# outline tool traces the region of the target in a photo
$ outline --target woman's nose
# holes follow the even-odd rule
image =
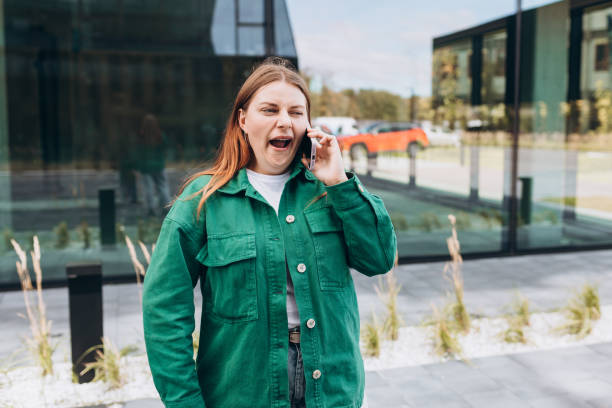
[[[279,111],[279,116],[277,122],[277,126],[281,128],[291,126],[291,119],[289,116],[288,112],[283,111]]]

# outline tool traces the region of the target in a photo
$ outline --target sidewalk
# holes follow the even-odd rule
[[[471,365],[453,361],[445,363],[367,372],[366,388],[370,407],[483,407],[612,407],[612,343],[475,359]],[[597,283],[602,304],[612,304],[612,250],[549,255],[539,255],[466,261],[463,268],[466,304],[469,310],[480,315],[495,316],[503,313],[503,306],[510,302],[516,289],[529,298],[533,311],[551,310],[565,305],[572,292],[586,282]],[[395,273],[402,286],[397,303],[407,325],[418,324],[430,311],[430,302],[443,302],[448,285],[442,276],[443,262],[400,266]],[[104,287],[104,333],[120,345],[141,344],[142,334],[138,290],[132,285],[108,285]],[[48,289],[44,294],[55,337],[63,340],[57,355],[65,355],[69,341],[67,289]],[[21,292],[0,293],[0,313],[3,317],[4,333],[26,334],[27,323],[15,315],[24,311]],[[374,310],[381,312],[383,307],[373,287],[378,281],[353,272],[362,320],[369,318]],[[3,337],[0,343],[0,358],[21,343],[12,335]],[[154,399],[127,402],[126,408],[161,408],[162,404]]]

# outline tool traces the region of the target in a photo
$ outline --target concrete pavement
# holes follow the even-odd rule
[[[490,357],[472,360],[472,365],[454,361],[444,363],[367,372],[366,385],[370,407],[571,407],[612,407],[612,343],[601,344],[519,354]],[[465,299],[468,309],[481,315],[494,316],[501,314],[504,306],[511,301],[515,289],[528,297],[534,311],[551,310],[564,305],[574,289],[586,282],[598,284],[602,304],[612,304],[612,250],[471,260],[464,263]],[[429,312],[429,302],[443,302],[448,285],[442,277],[443,262],[436,263],[404,265],[397,268],[396,275],[403,286],[397,302],[406,324],[418,324]],[[138,288],[131,284],[104,286],[104,331],[120,346],[142,342]],[[0,313],[3,317],[0,358],[20,344],[15,334],[27,334],[27,323],[15,315],[23,310],[23,298],[20,292],[0,293]],[[53,328],[53,337],[60,340],[59,359],[66,354],[69,341],[67,298],[67,289],[48,289],[44,294]],[[362,320],[370,317],[372,311],[383,311],[373,287],[377,280],[353,272],[353,277],[358,296]],[[161,406],[158,400],[129,401],[125,406],[129,408],[152,408]]]

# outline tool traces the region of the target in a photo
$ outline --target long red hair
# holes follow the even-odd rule
[[[310,124],[310,111],[311,105],[310,94],[306,82],[293,68],[288,60],[277,57],[272,57],[267,59],[256,68],[245,81],[239,91],[236,98],[224,132],[222,143],[214,163],[211,168],[196,173],[187,178],[179,190],[179,196],[191,182],[203,175],[213,175],[209,183],[190,197],[201,196],[197,209],[197,219],[206,200],[217,190],[223,186],[241,169],[247,166],[251,160],[253,153],[239,125],[239,113],[241,109],[246,110],[253,96],[261,87],[276,81],[283,81],[299,88],[306,98],[308,119]]]

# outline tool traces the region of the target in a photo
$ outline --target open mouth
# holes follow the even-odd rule
[[[291,142],[291,139],[287,139],[279,138],[278,139],[274,139],[269,142],[272,146],[277,148],[282,149],[287,148]]]

